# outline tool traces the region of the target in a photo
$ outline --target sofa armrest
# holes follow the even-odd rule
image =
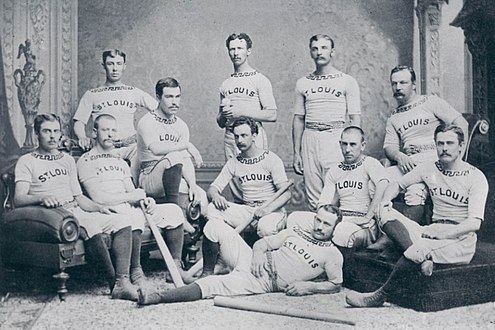
[[[7,240],[17,240],[38,242],[51,243],[67,243],[76,241],[79,237],[80,231],[79,223],[72,213],[62,208],[48,208],[40,206],[28,206],[26,207],[20,207],[5,213],[1,225],[1,229],[2,237]]]

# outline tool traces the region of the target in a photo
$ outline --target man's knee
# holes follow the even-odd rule
[[[276,212],[278,213],[273,213],[266,216],[260,219],[257,226],[257,234],[259,237],[263,237],[275,235],[286,227],[286,222],[287,218],[285,212]]]
[[[368,229],[364,229],[357,225],[352,223],[344,222],[340,222],[336,227],[333,234],[332,241],[337,245],[342,247],[349,248],[356,247],[354,248],[366,247],[370,242]]]
[[[216,208],[216,207],[213,203],[209,203],[207,207],[207,212],[206,212],[208,220],[215,220],[224,221],[224,218],[223,211],[220,210]]]
[[[220,241],[224,236],[229,235],[233,235],[233,233],[235,233],[234,229],[228,225],[222,220],[208,220],[203,230],[203,232],[206,238],[213,242],[220,242]]]

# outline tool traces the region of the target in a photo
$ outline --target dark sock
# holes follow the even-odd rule
[[[141,267],[140,259],[141,255],[142,232],[141,230],[135,230],[133,231],[132,232],[132,246],[131,250],[130,267],[132,269]]]
[[[132,240],[131,227],[129,226],[120,230],[113,234],[112,247],[112,251],[115,257],[115,269],[116,275],[127,275],[129,274],[131,251],[131,244]]]
[[[410,219],[422,225],[424,225],[425,219],[424,220],[425,206],[423,205],[411,205],[413,206],[406,205],[403,210],[403,214]]]
[[[166,291],[161,294],[161,303],[183,302],[200,300],[202,297],[201,288],[195,283],[193,283],[188,285]]]
[[[177,164],[164,170],[162,177],[162,183],[164,188],[165,194],[165,203],[171,203],[178,204],[179,190],[180,183],[182,175],[182,170],[183,164]]]
[[[418,265],[403,256],[397,261],[391,273],[385,283],[380,288],[383,292],[388,293],[391,288],[397,280],[401,280],[403,277],[405,272],[409,273],[413,270],[418,268]]]
[[[85,253],[88,263],[95,265],[99,272],[104,272],[105,278],[113,283],[115,276],[115,270],[113,265],[108,247],[103,239],[103,234],[99,233],[84,242],[85,246]]]
[[[382,227],[382,229],[389,237],[391,239],[404,251],[408,249],[413,243],[410,237],[406,228],[400,221],[396,220],[390,220],[385,223]]]
[[[220,246],[218,242],[213,242],[210,240],[205,236],[203,238],[202,248],[203,258],[203,273],[213,273],[215,265],[217,261],[218,255],[220,250]]]
[[[164,234],[163,234],[165,242],[166,242],[173,259],[176,260],[182,260],[182,253],[184,242],[184,234],[183,225],[181,225],[176,228],[164,230]]]

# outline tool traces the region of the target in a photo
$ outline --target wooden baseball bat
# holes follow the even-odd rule
[[[289,181],[273,194],[270,198],[265,201],[263,205],[268,205],[276,200],[292,187],[295,180],[291,179]],[[203,268],[203,261],[201,257],[185,274],[185,278],[190,279],[196,274]],[[239,234],[243,232],[246,227],[251,223],[253,219],[248,219],[246,222],[239,225],[234,229]]]
[[[141,209],[146,219],[154,237],[156,241],[160,252],[163,258],[173,280],[175,287],[181,287],[185,285],[171,254],[158,228],[154,222],[150,217],[150,215],[146,212],[146,208],[144,205],[144,201],[140,202]]]
[[[214,299],[214,306],[250,311],[286,316],[308,319],[351,325],[356,325],[353,321],[347,319],[341,316],[330,313],[315,312],[311,311],[263,303],[251,301],[246,301],[241,299],[222,296],[216,296]]]

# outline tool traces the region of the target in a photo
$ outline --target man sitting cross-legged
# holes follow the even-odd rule
[[[384,194],[380,209],[380,224],[383,231],[404,251],[386,282],[377,291],[369,293],[349,293],[346,298],[348,304],[357,307],[372,307],[381,306],[386,299],[390,289],[400,281],[405,273],[412,272],[418,269],[418,264],[423,275],[430,276],[433,271],[434,263],[445,264],[469,264],[475,252],[477,239],[476,232],[479,229],[484,216],[484,211],[488,190],[488,183],[483,173],[473,166],[465,162],[461,158],[464,136],[462,129],[457,126],[450,126],[442,124],[435,129],[434,138],[436,145],[438,160],[424,163],[416,167],[406,174],[396,183],[391,183]],[[401,188],[418,183],[424,183],[428,188],[433,204],[432,225],[422,226],[391,208],[391,200],[397,196]]]
[[[59,141],[61,137],[61,126],[59,117],[54,114],[39,114],[34,121],[34,130],[39,142],[38,148],[34,151],[19,158],[15,170],[15,193],[14,200],[17,207],[32,205],[39,205],[50,208],[62,207],[74,214],[82,228],[86,231],[88,238],[85,242],[86,253],[104,244],[101,235],[105,233],[113,235],[111,249],[115,257],[115,270],[109,262],[105,264],[105,270],[112,287],[112,298],[137,300],[137,291],[131,284],[129,280],[129,265],[131,250],[131,228],[128,219],[114,212],[112,208],[94,202],[83,195],[77,176],[77,170],[75,161],[70,155],[63,153],[58,150]],[[113,283],[115,275],[115,286]]]
[[[363,154],[366,144],[364,133],[360,127],[350,125],[341,132],[340,147],[344,160],[339,163],[331,164],[326,175],[323,190],[317,205],[329,204],[339,206],[343,215],[343,220],[335,229],[332,240],[336,245],[346,248],[364,248],[376,241],[378,230],[375,220],[375,211],[388,183],[386,172],[378,160]],[[303,229],[311,229],[311,220],[315,213],[309,212],[294,212],[289,217],[286,225],[290,227],[295,225]],[[369,190],[374,190],[374,194]]]
[[[164,229],[164,237],[174,261],[180,268],[184,234],[183,228],[184,218],[181,208],[173,203],[156,205],[154,199],[146,196],[144,190],[135,188],[131,178],[130,168],[124,160],[114,152],[114,140],[117,135],[116,119],[110,115],[100,115],[94,122],[94,133],[96,141],[96,145],[79,159],[77,163],[79,178],[91,199],[107,206],[111,206],[123,219],[132,224],[132,248],[130,262],[130,278],[132,283],[141,287],[146,284],[145,277],[140,264],[140,258],[142,235],[145,224],[145,217],[139,205],[142,200],[146,206],[145,211],[159,228]],[[100,253],[105,254],[104,248]]]
[[[138,304],[143,305],[177,302],[192,301],[219,295],[225,296],[255,294],[283,291],[288,295],[298,296],[319,293],[335,293],[340,291],[342,280],[342,269],[343,259],[341,254],[330,240],[335,226],[342,218],[339,210],[333,206],[325,205],[320,208],[316,214],[312,233],[306,233],[297,228],[285,229],[275,235],[263,238],[257,241],[251,249],[235,230],[222,221],[216,220],[210,220],[206,225],[204,231],[205,239],[219,246],[219,254],[205,251],[204,258],[205,268],[212,268],[218,261],[229,267],[232,271],[225,275],[216,275],[200,278],[196,282],[183,287],[161,292],[150,292],[140,289]],[[311,281],[325,273],[328,280],[319,282]]]
[[[277,155],[270,151],[262,149],[256,146],[255,142],[258,132],[258,126],[254,120],[246,117],[240,117],[233,122],[232,129],[236,144],[241,154],[228,160],[217,177],[208,189],[208,195],[211,201],[207,209],[208,219],[225,221],[234,228],[240,226],[250,219],[256,220],[253,224],[257,230],[258,236],[262,237],[275,234],[285,227],[286,213],[283,207],[290,199],[291,193],[287,191],[274,201],[268,205],[264,203],[284,185],[288,182],[283,163]],[[236,180],[242,194],[243,204],[238,204],[227,201],[221,193],[226,186],[231,180]]]

